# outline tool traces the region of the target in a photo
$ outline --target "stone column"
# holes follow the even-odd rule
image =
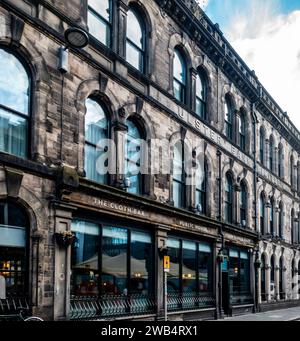
[[[127,22],[127,14],[128,10],[127,1],[119,0],[118,0],[117,4],[117,8],[118,28],[118,35],[116,35],[114,40],[118,43],[118,47],[117,49],[118,53],[121,57],[125,59],[126,57],[126,42]]]
[[[70,305],[70,284],[71,262],[71,246],[59,246],[55,241],[55,250],[54,273],[55,282],[54,285],[54,320],[64,320],[68,318]],[[71,231],[71,224],[72,220],[73,212],[76,208],[70,205],[65,204],[55,203],[54,205],[55,233]]]
[[[267,302],[270,302],[271,299],[270,294],[270,289],[271,273],[271,266],[269,265],[267,266],[266,267],[265,273],[266,279],[266,298]]]
[[[125,179],[125,158],[126,138],[128,127],[124,124],[119,122],[115,122],[113,126],[113,130],[115,139],[116,147],[116,155],[115,159],[116,161],[115,174],[112,182],[114,186],[118,187],[119,188],[124,189]]]
[[[163,258],[167,253],[167,241],[169,228],[164,226],[158,225],[160,226],[156,226],[155,237],[155,267],[156,279],[155,286],[156,298],[157,310],[156,312],[157,316],[157,320],[163,320],[164,316],[164,277],[163,262]]]

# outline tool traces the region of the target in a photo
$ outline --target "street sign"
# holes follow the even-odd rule
[[[170,257],[168,256],[164,256],[164,270],[165,272],[169,272],[170,270]]]

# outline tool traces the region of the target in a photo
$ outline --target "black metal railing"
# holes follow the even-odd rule
[[[192,310],[197,309],[214,308],[216,305],[216,301],[213,294],[207,293],[203,294],[193,293],[180,293],[174,292],[172,293],[168,293],[167,303],[167,307],[168,311]]]
[[[243,305],[254,304],[254,300],[252,295],[248,292],[241,292],[239,293],[234,293],[230,294],[230,303],[232,306],[237,305]]]
[[[72,296],[70,302],[70,320],[90,320],[111,318],[124,316],[128,316],[150,314],[154,314],[156,307],[154,297],[140,295],[120,296],[112,296],[108,296],[96,297]]]
[[[10,298],[2,299],[0,301],[0,321],[15,320],[20,320],[20,311],[22,311],[27,314],[31,313],[30,312],[30,307],[28,301],[28,299],[24,297],[8,297]]]

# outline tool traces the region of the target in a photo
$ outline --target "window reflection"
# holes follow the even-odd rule
[[[196,243],[191,242],[183,241],[183,255],[182,276],[182,288],[183,292],[196,292]]]
[[[207,177],[208,173],[207,168],[207,162],[204,158],[204,164],[201,165],[197,171],[196,176],[196,207],[198,212],[204,214],[206,214],[206,210],[207,190]]]
[[[129,120],[127,122],[128,130],[126,140],[126,164],[125,162],[126,170],[125,168],[126,178],[129,180],[130,184],[129,188],[126,190],[130,193],[137,194],[142,194],[142,183],[141,166],[142,148],[142,144],[141,135],[139,130],[136,124],[133,121]]]
[[[170,257],[170,271],[168,275],[168,292],[179,292],[180,290],[180,282],[181,284],[180,275],[181,258],[180,253],[181,255],[180,246],[180,241],[176,239],[168,239],[167,246],[168,244],[168,254]]]
[[[206,120],[206,96],[207,98],[206,89],[206,85],[204,79],[204,77],[200,74],[198,72],[196,80],[196,114],[201,118],[205,120]]]
[[[5,67],[0,68],[0,151],[15,155],[26,158],[28,150],[28,127],[30,96],[30,83],[28,75],[25,69],[19,60],[15,56],[0,48],[0,65],[5,65]]]
[[[184,59],[182,55],[178,49],[175,49],[174,53],[173,68],[173,79],[174,97],[178,100],[184,103],[185,103],[186,97],[186,65]]]
[[[179,140],[174,147],[173,173],[173,196],[174,206],[179,208],[183,208],[185,203],[184,204],[185,198],[185,181],[184,164],[183,143]]]
[[[102,283],[103,293],[119,295],[128,295],[127,274],[127,243],[128,239],[127,230],[114,227],[103,227],[102,264]]]
[[[72,249],[72,271],[71,282],[72,294],[75,295],[85,296],[96,295],[99,293],[98,283],[99,275],[99,261],[98,257],[99,239],[99,229],[98,225],[87,222],[74,220],[72,224],[72,230],[76,236],[76,241]]]
[[[21,209],[10,203],[4,202],[0,202],[0,277],[4,278],[5,284],[5,289],[6,297],[11,297],[15,296],[20,297],[26,295],[26,247],[27,239],[26,230],[28,227],[28,223],[27,218]]]
[[[111,42],[111,19],[112,14],[111,8],[112,4],[110,0],[89,0],[88,3],[89,7],[88,8],[88,21],[89,31],[94,37],[107,46],[110,46]]]
[[[142,72],[144,71],[144,64],[145,42],[145,36],[143,24],[139,16],[134,9],[130,9],[127,14],[127,25],[126,54],[126,58],[127,62],[137,69]]]
[[[225,134],[228,139],[232,140],[233,138],[233,118],[232,107],[230,102],[227,98],[225,101],[225,122]]]
[[[104,159],[105,153],[105,147],[102,143],[100,148],[99,142],[108,139],[109,135],[109,127],[107,118],[103,109],[97,102],[91,99],[86,99],[86,108],[87,108],[85,120],[85,137],[86,141],[85,152],[85,163],[86,177],[91,180],[101,183],[106,184],[108,181],[107,166],[108,168],[108,159]]]

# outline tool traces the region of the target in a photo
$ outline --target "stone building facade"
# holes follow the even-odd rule
[[[171,268],[168,278],[168,319],[203,319],[300,304],[299,278],[300,274],[300,133],[224,37],[218,25],[214,25],[193,0],[123,0],[103,1],[106,6],[85,0],[2,0],[0,7],[0,128],[0,236],[0,273],[6,280],[8,297],[25,296],[34,313],[50,320],[101,318],[121,318],[159,319],[164,315],[163,274],[163,255],[171,256]],[[149,148],[144,156],[152,167],[155,161],[152,153],[154,143],[162,143],[158,149],[159,171],[127,175],[130,162],[129,137],[144,141]],[[80,27],[89,33],[89,45],[82,49],[68,47],[68,70],[59,70],[60,48],[67,45],[64,33],[70,27]],[[96,153],[116,159],[112,173],[99,175],[95,171]],[[113,147],[95,148],[94,136],[105,136],[115,142]],[[185,175],[178,177],[177,169],[184,169],[194,179],[198,169],[202,169],[201,185]],[[145,148],[139,144],[133,151],[139,163]],[[67,241],[71,230],[76,237],[75,242]],[[170,165],[170,172],[161,172],[161,168]]]

